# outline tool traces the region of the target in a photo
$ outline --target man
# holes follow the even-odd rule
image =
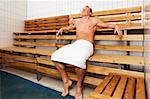
[[[54,61],[55,65],[62,77],[62,78],[64,89],[63,93],[62,91],[62,96],[64,96],[68,95],[69,91],[69,87],[72,85],[72,81],[69,79],[67,74],[65,70],[65,64],[69,64],[74,66],[77,76],[77,85],[76,90],[75,99],[83,99],[82,84],[86,67],[86,61],[93,53],[94,34],[96,30],[96,27],[100,27],[107,28],[105,27],[113,28],[114,30],[114,34],[118,33],[118,35],[121,39],[122,35],[122,32],[118,26],[117,25],[109,24],[104,23],[98,19],[89,16],[93,15],[92,14],[92,10],[89,6],[85,6],[82,11],[81,16],[82,14],[82,18],[75,19],[74,21],[74,25],[62,28],[57,32],[57,36],[63,33],[63,31],[67,30],[71,30],[76,29],[76,40],[74,43],[66,45],[62,47],[53,53],[51,57],[51,60]]]

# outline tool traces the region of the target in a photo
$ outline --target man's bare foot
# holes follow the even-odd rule
[[[77,87],[76,90],[75,99],[83,99],[83,91],[82,87]]]
[[[70,80],[67,81],[69,82],[64,83],[64,90],[61,95],[64,97],[68,95],[69,93],[69,88],[72,84],[72,81]]]

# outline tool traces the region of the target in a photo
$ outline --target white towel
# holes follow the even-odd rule
[[[52,52],[51,59],[52,61],[56,61],[64,63],[69,64],[76,66],[80,68],[86,69],[86,60],[92,55],[94,50],[93,49],[93,44],[89,41],[81,39],[79,40],[77,40],[71,44],[66,45],[60,48],[53,53]]]

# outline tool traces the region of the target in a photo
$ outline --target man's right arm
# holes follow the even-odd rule
[[[72,26],[69,26],[61,28],[62,29],[65,31],[66,30],[71,30],[75,29],[75,25],[70,25]]]
[[[65,27],[64,27],[58,30],[57,35],[56,33],[57,37],[60,33],[62,36],[63,31],[68,30],[72,30],[76,28],[75,24],[75,20],[71,20],[71,23],[74,23],[69,26]]]

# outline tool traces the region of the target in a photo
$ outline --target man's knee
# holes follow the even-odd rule
[[[63,63],[58,62],[54,62],[57,69],[64,69],[65,67]]]

